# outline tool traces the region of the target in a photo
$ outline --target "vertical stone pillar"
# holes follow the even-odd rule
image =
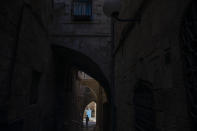
[[[97,115],[96,119],[97,119],[96,127],[96,131],[102,131],[103,125],[102,120],[103,122],[103,104],[102,95],[103,97],[102,92],[103,94],[102,88],[100,85],[99,88],[97,100],[97,112],[96,117]]]
[[[60,56],[56,56],[56,131],[63,131],[65,124],[64,126],[65,117],[64,112],[65,114],[65,101],[67,91],[66,93],[65,91],[65,75],[68,70],[65,61],[64,63],[65,59],[64,61]]]

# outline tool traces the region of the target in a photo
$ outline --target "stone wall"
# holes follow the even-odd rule
[[[102,9],[104,2],[104,0],[93,0],[92,7],[92,19],[88,21],[77,21],[72,19],[71,11],[72,9],[72,0],[55,0],[54,2],[54,6],[53,23],[50,28],[51,43],[55,45],[58,45],[64,47],[70,48],[83,54],[87,56],[95,62],[101,69],[107,79],[110,80],[110,70],[111,54],[110,56],[111,48],[111,32],[110,19],[104,15]]]
[[[15,130],[20,131],[24,130],[27,131],[40,130],[45,131],[54,130],[54,122],[55,118],[54,113],[55,96],[54,91],[54,70],[53,72],[54,65],[52,61],[52,51],[51,51],[48,39],[48,26],[50,17],[51,9],[51,3],[48,1],[28,0],[24,1],[20,0],[16,2],[12,1],[3,1],[0,6],[1,6],[0,17],[0,37],[1,41],[0,66],[0,113],[0,130],[8,131],[13,131]]]
[[[182,58],[181,60],[179,34],[183,17],[191,1],[177,0],[158,1],[156,0],[146,1],[138,0],[134,1],[128,0],[123,0],[120,15],[121,18],[135,18],[141,20],[137,22],[124,22],[126,23],[118,22],[116,23],[115,46],[115,73],[116,111],[117,125],[116,130],[136,130],[140,128],[145,130],[178,131],[185,131],[190,129],[186,97],[185,89],[183,81]]]

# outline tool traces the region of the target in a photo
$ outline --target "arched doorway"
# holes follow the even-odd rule
[[[96,124],[96,113],[97,115],[96,110],[97,112],[96,108],[97,110],[97,106],[96,102],[93,101],[91,102],[85,107],[83,117],[83,125],[85,128],[86,124],[86,120],[88,116],[89,121],[88,119],[89,123],[88,121],[88,126],[95,126]]]

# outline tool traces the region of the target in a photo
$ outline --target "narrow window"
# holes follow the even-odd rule
[[[72,7],[72,14],[73,20],[82,21],[87,21],[91,20],[92,16],[92,0],[73,0]]]

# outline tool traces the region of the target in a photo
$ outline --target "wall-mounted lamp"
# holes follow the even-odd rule
[[[103,7],[103,10],[106,16],[114,18],[118,21],[123,22],[133,22],[140,21],[140,19],[123,19],[118,17],[120,10],[121,4],[120,0],[106,0]]]
[[[119,14],[120,8],[121,7],[120,4],[120,0],[105,0],[104,7],[103,5],[103,10],[106,16],[110,17],[114,14]]]

